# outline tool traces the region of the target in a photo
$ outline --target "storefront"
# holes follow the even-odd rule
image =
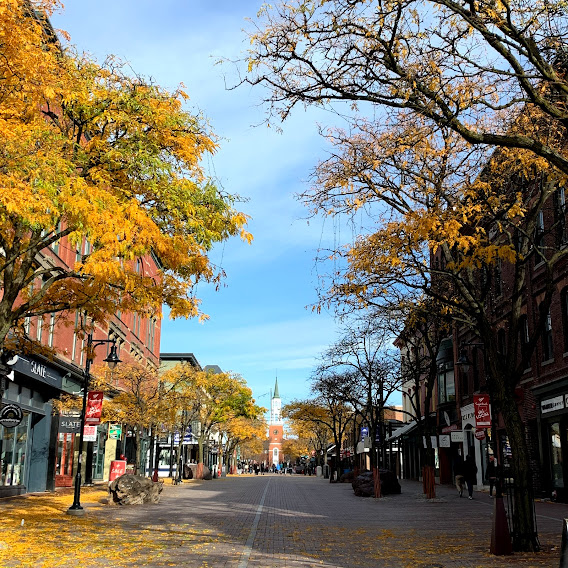
[[[552,498],[561,502],[568,502],[568,465],[566,461],[568,454],[568,379],[561,382],[535,389],[534,392],[538,399],[539,411],[539,425],[541,445],[541,461],[543,468],[541,475],[541,483],[545,496]]]
[[[23,418],[19,425],[11,428],[0,426],[0,496],[5,496],[53,489],[56,446],[54,432],[52,425],[52,399],[58,397],[61,391],[63,375],[59,370],[48,364],[27,356],[20,356],[14,367],[14,381],[8,381],[3,399],[3,403],[13,403],[22,409]]]

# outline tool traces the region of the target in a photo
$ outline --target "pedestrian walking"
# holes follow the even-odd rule
[[[458,454],[455,461],[454,466],[455,484],[458,491],[459,496],[462,497],[465,483],[464,474],[464,462],[462,456]]]
[[[489,460],[486,468],[485,477],[489,483],[490,489],[489,493],[490,497],[493,497],[493,489],[495,485],[496,481],[497,472],[495,460],[494,456],[489,456]]]
[[[473,498],[473,488],[476,482],[478,469],[476,464],[475,459],[473,454],[468,454],[464,463],[464,474],[465,480],[467,484],[468,490],[468,497],[471,501]]]

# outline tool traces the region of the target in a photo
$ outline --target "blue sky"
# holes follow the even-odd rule
[[[217,177],[227,191],[249,198],[240,208],[252,217],[249,227],[255,238],[251,247],[235,239],[215,248],[210,256],[228,274],[223,287],[218,291],[200,284],[196,294],[203,299],[202,310],[211,317],[207,322],[163,319],[161,352],[192,352],[202,365],[214,364],[243,376],[260,404],[269,407],[269,393],[277,375],[283,403],[308,396],[309,378],[319,354],[338,337],[331,314],[316,314],[305,308],[316,301],[317,270],[314,260],[319,246],[325,247],[333,237],[333,227],[319,218],[306,223],[307,210],[295,200],[294,194],[305,189],[310,170],[325,153],[325,141],[317,134],[317,124],[329,125],[334,117],[322,111],[296,112],[283,126],[283,132],[257,125],[263,121],[265,109],[261,105],[262,91],[245,87],[229,92],[225,87],[225,75],[230,83],[236,78],[232,67],[215,65],[218,58],[236,59],[249,46],[243,29],[251,29],[245,18],[254,18],[261,5],[261,1],[245,0],[161,0],[67,0],[63,11],[52,18],[53,26],[71,33],[71,41],[79,50],[91,53],[100,61],[111,53],[129,62],[135,72],[154,79],[162,87],[173,89],[182,82],[190,98],[190,109],[200,109],[209,119],[215,132],[222,138],[220,151],[205,164],[210,174]]]

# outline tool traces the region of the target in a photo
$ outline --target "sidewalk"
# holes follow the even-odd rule
[[[73,492],[21,496],[0,501],[0,565],[4,568],[121,568],[146,567],[253,568],[462,568],[558,567],[563,517],[568,519],[568,505],[536,502],[538,528],[543,551],[538,554],[515,554],[509,557],[494,557],[489,552],[493,501],[487,493],[476,492],[472,501],[459,497],[454,487],[436,486],[437,498],[428,502],[423,496],[421,483],[402,480],[402,494],[376,499],[355,497],[350,484],[330,484],[319,477],[268,475],[262,476],[234,476],[208,481],[191,480],[175,486],[165,483],[160,504],[128,507],[109,506],[100,502],[106,498],[106,487],[83,488],[80,499],[87,513],[82,519],[64,513],[73,501]]]

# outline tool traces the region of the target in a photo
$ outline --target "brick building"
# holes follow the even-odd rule
[[[42,317],[28,318],[25,323],[25,332],[29,338],[54,350],[55,356],[21,353],[13,368],[13,380],[7,382],[2,403],[15,403],[23,410],[23,420],[14,428],[0,427],[0,495],[51,490],[57,485],[71,485],[75,474],[78,452],[78,420],[62,419],[53,413],[53,400],[65,393],[78,395],[82,391],[85,363],[85,339],[80,332],[83,322],[81,313],[60,313]],[[159,366],[160,320],[156,318],[142,318],[136,314],[116,312],[104,326],[97,326],[93,333],[94,340],[115,338],[120,359],[125,362],[138,361]],[[109,439],[108,424],[98,426],[94,441],[87,442],[87,456],[83,480],[108,479],[109,462],[124,450],[126,431],[117,439]],[[64,237],[57,245],[46,251],[44,260],[54,265],[73,266],[82,255],[89,253],[89,244],[85,241],[80,250],[75,250]],[[149,257],[136,260],[136,270],[152,277],[157,274],[159,264],[156,258]],[[107,345],[98,346],[94,355],[94,369],[108,354]]]
[[[568,262],[562,257],[549,271],[547,264],[533,253],[527,265],[527,277],[522,290],[522,305],[518,337],[510,337],[509,322],[514,265],[498,262],[492,275],[488,306],[497,352],[505,356],[512,342],[518,342],[521,354],[536,333],[536,346],[515,389],[515,398],[524,426],[535,495],[568,502],[568,348]],[[494,429],[476,430],[473,401],[474,395],[489,392],[486,381],[487,355],[484,345],[470,332],[457,328],[441,342],[437,357],[438,377],[434,388],[433,409],[437,429],[435,438],[437,474],[441,483],[451,483],[453,479],[453,462],[457,454],[474,454],[478,468],[478,487],[485,483],[484,474],[487,462],[493,451],[492,435],[496,436],[503,467],[508,470],[512,452],[503,420],[497,411],[494,415]],[[568,246],[565,188],[558,187],[539,212],[533,246],[539,248],[547,258]],[[393,436],[401,439],[407,462],[402,469],[413,477],[420,475],[420,462],[423,443],[416,435],[416,425],[412,422],[410,398],[423,398],[423,392],[416,392],[412,382],[403,386],[403,404],[408,425]],[[551,303],[542,332],[538,333],[540,309],[548,286],[552,289]],[[460,362],[465,357],[468,361],[467,370]]]

